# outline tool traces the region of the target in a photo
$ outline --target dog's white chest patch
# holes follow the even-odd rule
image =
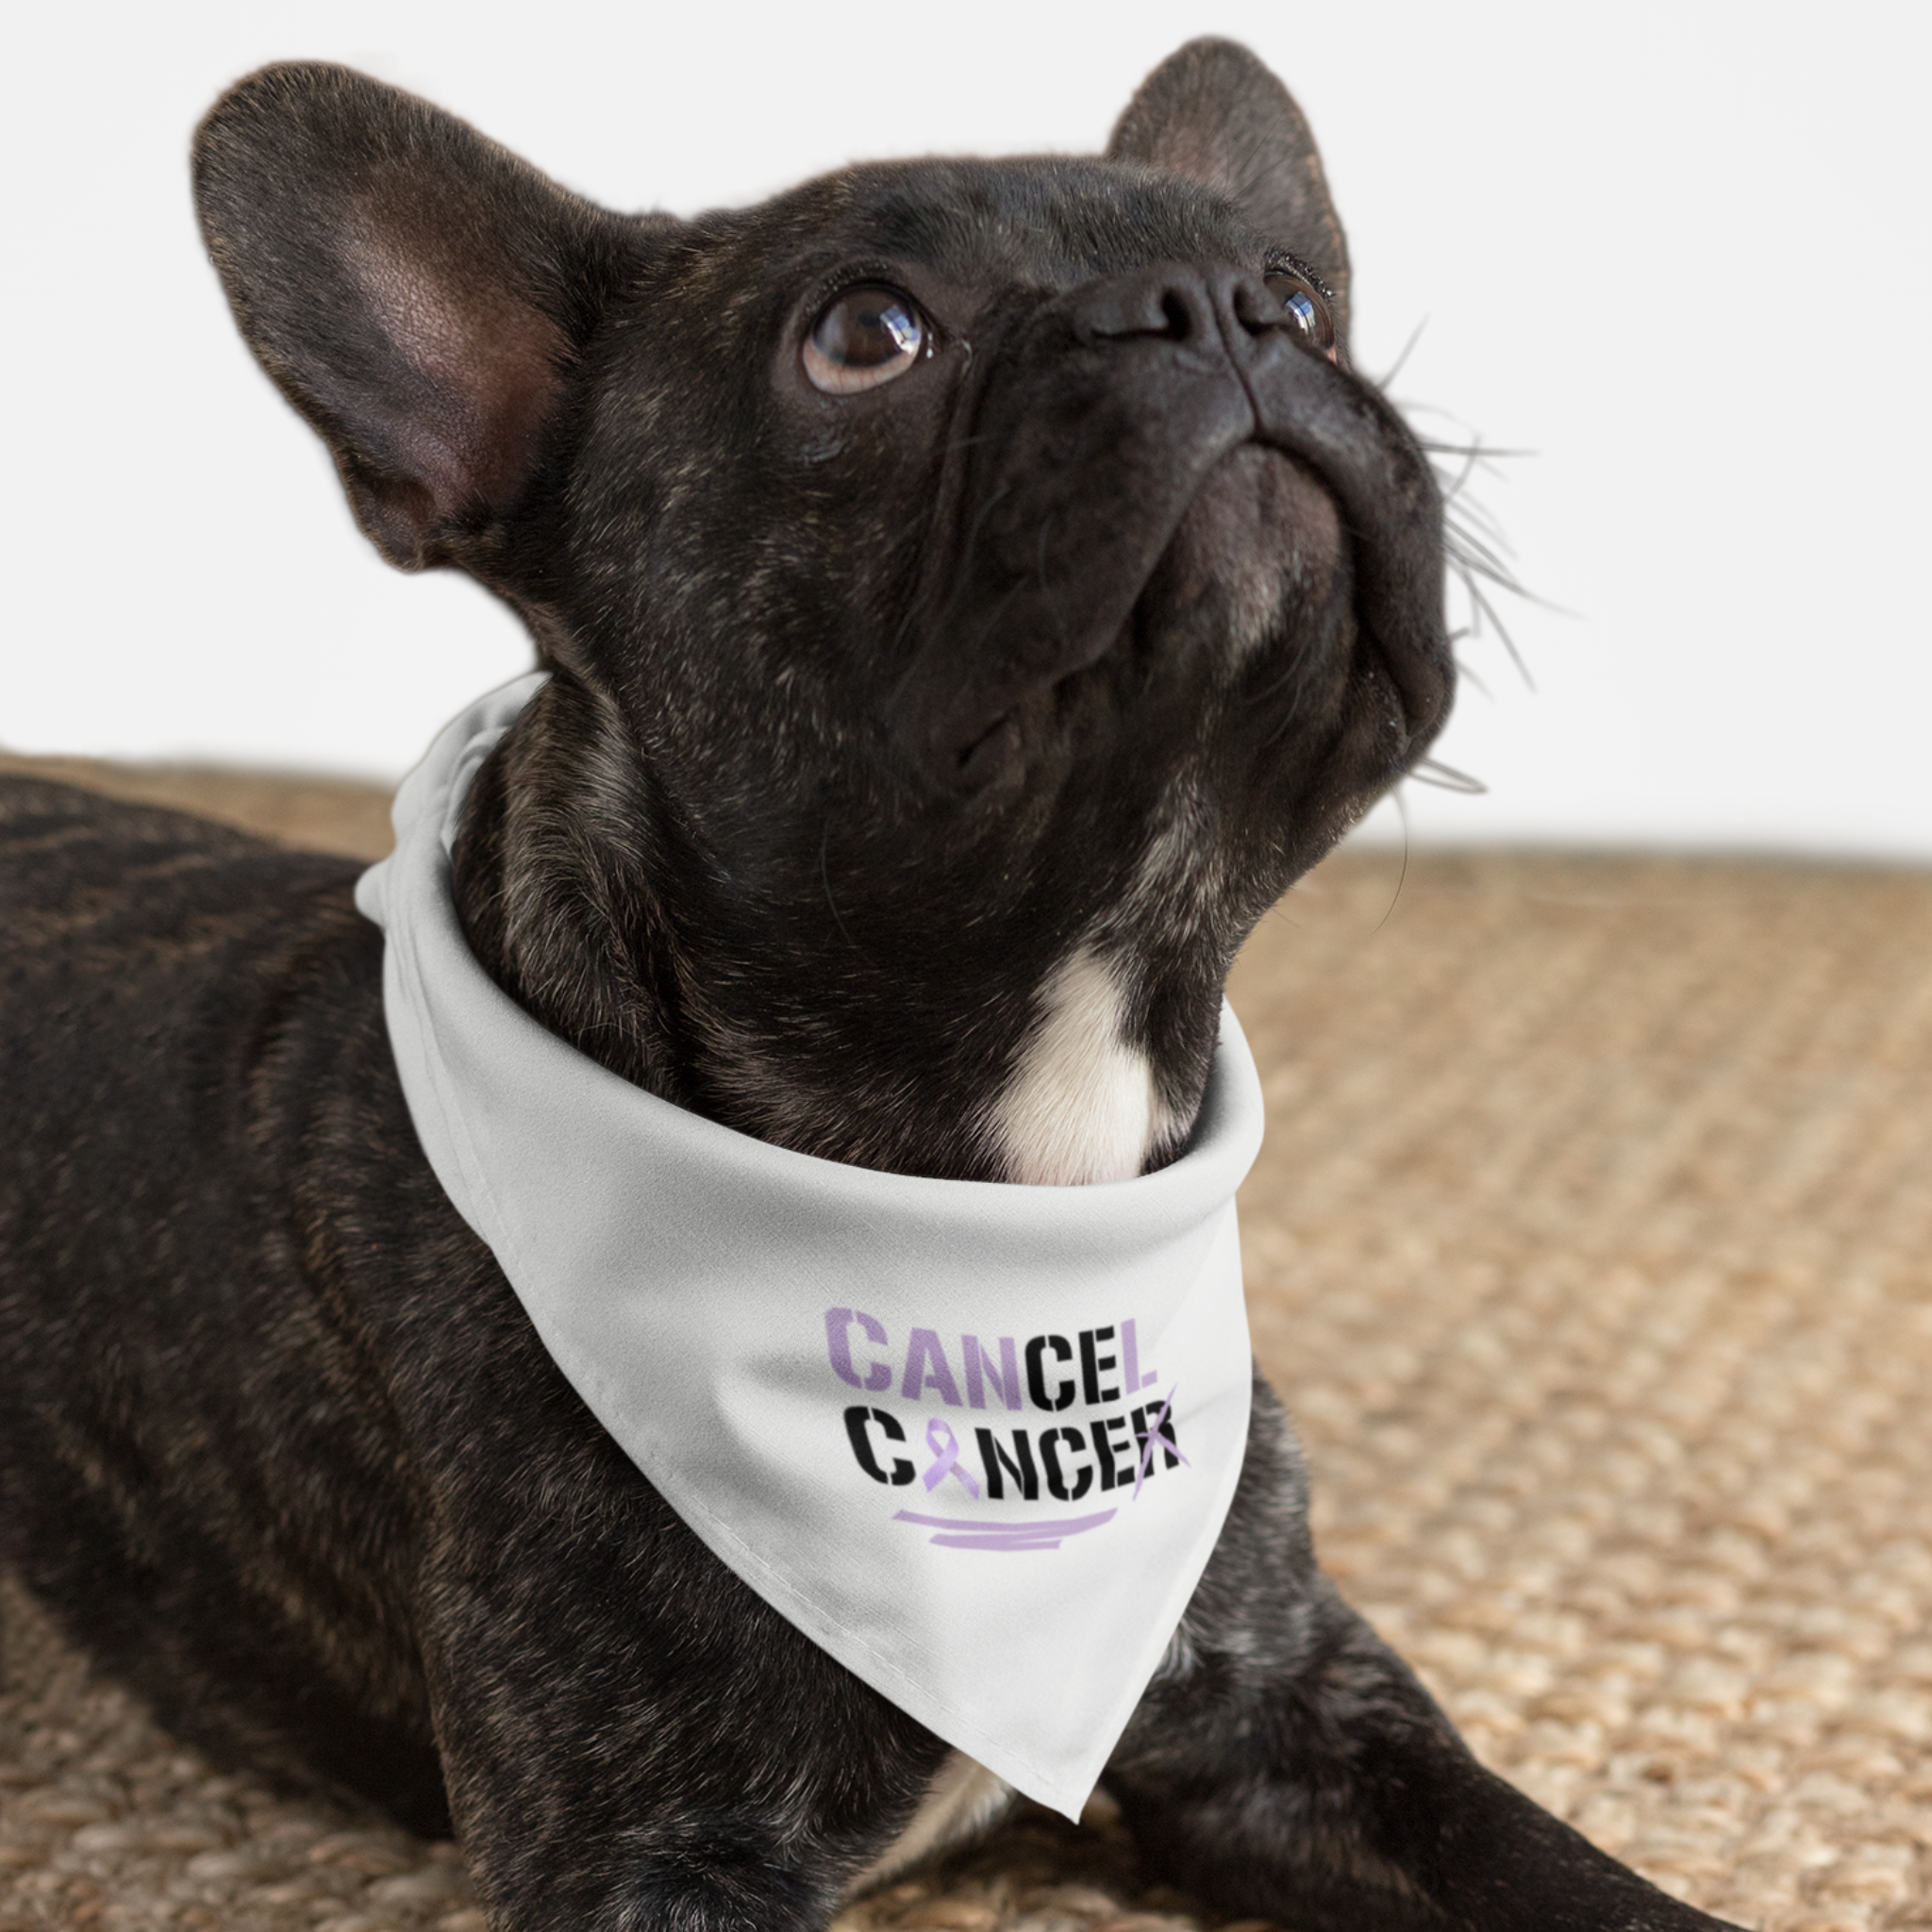
[[[1083,946],[1058,968],[1038,995],[1041,1016],[1008,1084],[992,1106],[990,1126],[1011,1182],[1038,1185],[1074,1186],[1129,1179],[1140,1174],[1155,1145],[1172,1125],[1156,1091],[1149,1059],[1123,1039],[1125,1000],[1114,972],[1097,951]]]

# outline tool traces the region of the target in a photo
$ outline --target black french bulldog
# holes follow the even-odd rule
[[[635,1083],[744,1132],[826,1158],[924,1175],[1082,1183],[1157,1167],[1183,1146],[1204,1089],[1224,972],[1256,920],[1427,746],[1449,703],[1441,501],[1418,444],[1346,357],[1348,262],[1314,145],[1282,86],[1240,47],[1201,41],[1152,75],[1101,158],[858,166],[739,214],[623,217],[582,203],[434,108],[336,67],[280,65],[240,83],[200,130],[194,177],[208,243],[246,340],[333,451],[362,526],[397,565],[458,564],[515,606],[554,675],[474,785],[456,853],[458,904],[477,958],[546,1026]],[[383,1029],[379,934],[351,908],[352,864],[283,851],[195,820],[17,779],[1,791],[0,1556],[180,1734],[283,1775],[332,1778],[428,1833],[455,1826],[496,1927],[818,1927],[856,1884],[988,1821],[1005,1792],[817,1649],[711,1557],[582,1407],[420,1155]],[[1153,1868],[1223,1909],[1319,1928],[1708,1926],[1479,1767],[1404,1665],[1342,1605],[1314,1564],[1298,1453],[1276,1403],[1260,1390],[1243,1476],[1216,1557],[1105,1778]]]

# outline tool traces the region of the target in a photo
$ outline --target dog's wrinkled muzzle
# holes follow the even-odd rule
[[[1029,697],[1101,659],[1123,635],[1150,577],[1208,475],[1239,446],[1255,441],[1304,466],[1337,500],[1357,589],[1355,619],[1399,691],[1407,738],[1424,742],[1443,714],[1452,679],[1441,609],[1441,506],[1427,464],[1394,411],[1364,386],[1299,342],[1275,293],[1255,274],[1163,265],[1086,287],[1041,307],[1000,353],[970,425],[955,544],[941,560],[924,639],[895,692],[894,720],[908,758],[940,784],[974,785],[982,747]]]

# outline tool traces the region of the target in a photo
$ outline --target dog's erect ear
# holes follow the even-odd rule
[[[286,63],[242,80],[210,109],[194,142],[193,178],[203,231],[243,335],[277,385],[330,444],[361,525],[391,561],[408,569],[475,553],[475,541],[522,490],[565,371],[639,257],[641,226],[570,194],[458,120],[411,96],[338,66]]]
[[[1315,143],[1301,111],[1280,81],[1246,48],[1228,41],[1205,37],[1184,45],[1149,75],[1115,125],[1107,157],[1160,166],[1216,190],[1235,201],[1259,233],[1303,258],[1332,289],[1338,339],[1346,341],[1349,273],[1346,246]]]

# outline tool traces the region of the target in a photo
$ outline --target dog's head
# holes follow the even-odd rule
[[[1346,252],[1307,127],[1281,85],[1240,47],[1198,41],[1159,67],[1126,109],[1105,157],[855,167],[747,210],[682,221],[598,210],[424,103],[338,68],[274,67],[225,96],[200,132],[195,180],[208,242],[248,341],[330,445],[365,530],[393,562],[460,564],[518,606],[556,675],[475,789],[458,856],[458,900],[478,955],[539,1017],[633,1079],[768,1139],[870,1164],[952,1174],[1070,1181],[1129,1174],[1178,1148],[1199,1105],[1225,968],[1257,918],[1429,743],[1448,704],[1440,505],[1425,460],[1391,408],[1348,367]]]

